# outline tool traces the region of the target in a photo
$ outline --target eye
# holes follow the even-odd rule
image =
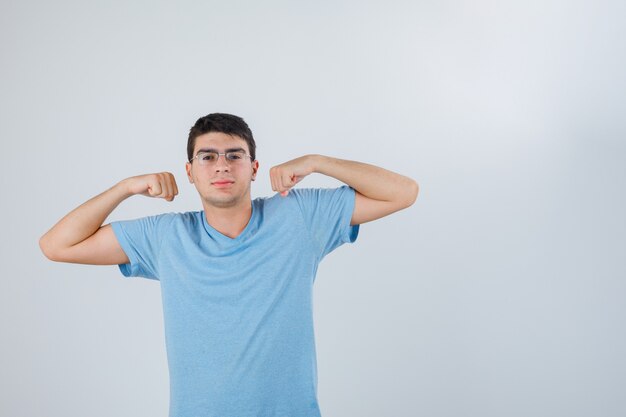
[[[209,152],[207,153],[203,153],[199,154],[199,159],[203,161],[208,161],[210,162],[215,160],[216,158],[216,157],[215,153]]]
[[[240,160],[243,158],[243,154],[240,152],[230,152],[226,154],[227,159],[233,161]]]

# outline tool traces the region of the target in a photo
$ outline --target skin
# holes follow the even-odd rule
[[[212,226],[221,233],[232,238],[236,237],[246,226],[251,216],[252,211],[251,198],[251,181],[255,180],[259,165],[258,161],[245,160],[235,163],[230,163],[221,155],[213,166],[202,166],[195,160],[191,163],[186,163],[186,171],[189,182],[195,185],[196,189],[200,196],[207,221]],[[241,138],[218,132],[211,132],[197,137],[193,153],[194,157],[200,150],[212,149],[224,154],[225,150],[242,148],[249,156],[250,152],[247,143]],[[217,186],[216,182],[221,180],[232,181],[229,185]]]
[[[54,261],[100,265],[129,264],[129,260],[120,246],[109,224],[102,225],[110,213],[124,200],[135,195],[140,195],[172,201],[178,193],[178,187],[173,175],[168,172],[132,176],[123,180],[70,212],[40,238],[39,244],[44,255]],[[412,179],[376,166],[319,155],[305,155],[270,168],[270,180],[274,191],[286,197],[292,188],[310,174],[317,173],[330,176],[356,189],[355,207],[351,221],[352,225],[365,223],[383,217],[413,204],[419,192],[418,184]],[[200,166],[196,161],[186,164],[187,178],[195,187],[201,199],[207,222],[221,233],[232,238],[238,236],[244,229],[251,217],[251,182],[255,180],[259,166],[258,161],[243,161],[237,164],[227,163],[221,155],[215,165],[210,167]],[[241,138],[217,132],[212,132],[198,137],[195,145],[194,156],[199,149],[213,148],[221,153],[230,148],[242,148],[249,154],[246,142]],[[217,180],[229,180],[229,185],[217,186]]]

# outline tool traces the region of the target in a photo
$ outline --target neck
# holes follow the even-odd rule
[[[250,220],[252,213],[252,203],[249,199],[241,204],[230,207],[217,207],[203,202],[204,210],[207,222],[215,229],[222,234],[231,238],[236,238],[246,227]]]

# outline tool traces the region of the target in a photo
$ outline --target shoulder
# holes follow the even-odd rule
[[[176,236],[180,237],[185,236],[193,236],[192,239],[197,239],[197,236],[202,234],[205,229],[204,220],[204,211],[190,211],[188,212],[174,212],[161,214],[156,216],[157,218],[154,228],[156,234],[167,240],[174,238]]]
[[[141,224],[147,226],[152,226],[159,229],[168,228],[176,225],[180,225],[197,223],[199,218],[201,220],[201,212],[170,212],[147,216],[131,220],[124,221],[124,223],[132,223]]]
[[[355,193],[354,189],[347,185],[333,188],[294,188],[290,190],[288,195],[284,197],[277,193],[270,197],[258,198],[252,201],[257,206],[268,206],[289,203],[301,204],[306,203],[323,203],[329,201],[340,199],[354,199]]]
[[[308,188],[294,189],[290,191],[289,195],[300,203],[324,204],[334,200],[354,198],[355,193],[353,189],[347,185],[333,188]]]
[[[175,212],[163,214],[163,221],[172,225],[179,226],[184,226],[189,225],[194,226],[202,223],[203,211],[189,211],[187,212]]]
[[[354,195],[354,189],[347,185],[342,185],[342,186],[331,188],[293,188],[289,190],[289,194],[285,197],[284,197],[277,193],[270,197],[258,198],[253,201],[287,201],[292,200],[315,199],[326,196],[337,195],[350,194]]]
[[[342,206],[353,206],[356,192],[350,187],[346,185],[334,188],[295,188],[290,190],[287,196],[282,196],[278,193],[270,197],[254,199],[255,208],[262,212],[270,213],[281,212],[285,210],[293,211],[295,209],[305,213],[316,211],[322,207],[326,207],[330,209]]]

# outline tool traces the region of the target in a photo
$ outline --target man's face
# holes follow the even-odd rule
[[[258,162],[246,157],[238,161],[227,161],[224,155],[220,155],[216,161],[201,166],[197,158],[186,164],[186,170],[190,182],[194,184],[204,203],[217,207],[223,208],[234,207],[247,204],[250,200],[250,182],[255,179],[258,168]],[[239,137],[219,132],[212,132],[197,136],[193,154],[194,158],[200,151],[214,151],[220,153],[236,150],[242,150],[249,155],[249,149],[246,141]]]

